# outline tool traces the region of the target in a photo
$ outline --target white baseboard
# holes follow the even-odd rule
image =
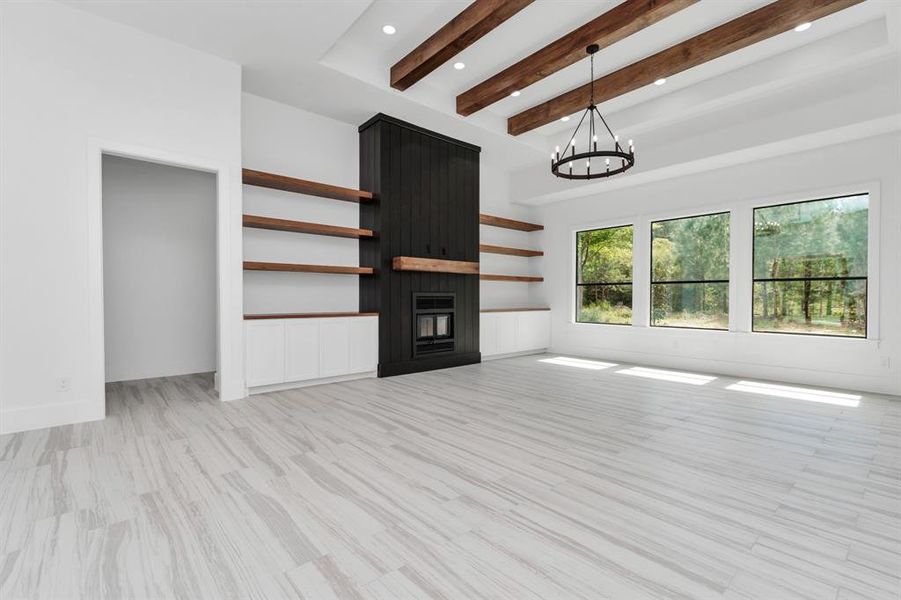
[[[70,402],[2,410],[0,410],[0,434],[5,434],[104,419],[105,415],[105,404],[94,401],[76,401]]]
[[[543,354],[547,352],[547,349],[538,349],[503,354],[486,355],[482,354],[482,362],[500,359],[539,354]]]
[[[267,385],[248,388],[248,395],[254,395],[259,394],[320,385],[367,378],[377,377],[377,372],[373,371],[354,374],[308,380]]]
[[[243,379],[223,380],[219,378],[217,372],[215,382],[220,401],[231,401],[243,399],[247,396],[247,390]]]

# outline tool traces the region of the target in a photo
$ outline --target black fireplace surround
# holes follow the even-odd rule
[[[360,202],[360,227],[377,231],[377,237],[360,239],[360,265],[375,267],[376,274],[360,278],[360,311],[379,313],[379,377],[479,363],[479,278],[477,274],[393,270],[392,260],[399,256],[473,262],[479,262],[479,147],[472,145],[379,113],[360,127],[360,188],[374,193],[374,202]]]

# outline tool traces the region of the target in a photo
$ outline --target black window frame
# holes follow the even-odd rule
[[[756,210],[801,204],[826,201],[865,195],[868,199],[867,209],[868,213],[867,232],[867,245],[870,241],[869,212],[871,195],[869,191],[861,191],[854,193],[848,193],[832,196],[753,207],[751,222],[752,244],[751,279],[751,333],[822,337],[829,338],[864,340],[869,340],[870,333],[869,306],[869,289],[870,255],[868,250],[867,257],[867,276],[842,277],[838,276],[825,277],[797,278],[759,278],[755,277],[756,257]],[[754,309],[755,295],[755,284],[759,282],[773,282],[842,281],[864,281],[864,328],[865,334],[862,336],[820,333],[764,330],[756,330]]]
[[[575,236],[575,259],[574,263],[575,273],[574,301],[575,311],[574,320],[576,324],[599,325],[608,325],[630,327],[634,326],[634,252],[635,242],[634,237],[635,227],[635,223],[627,223],[620,225],[615,225],[577,230]],[[579,238],[579,234],[583,233],[613,229],[620,229],[628,227],[632,229],[632,254],[633,266],[632,281],[626,282],[580,283],[579,278],[578,250]],[[632,292],[631,297],[630,310],[632,310],[632,317],[630,323],[601,322],[585,321],[579,321],[580,308],[579,303],[579,288],[583,286],[618,286],[622,286],[626,285],[630,286]]]
[[[727,293],[731,278],[731,267],[732,263],[731,248],[731,237],[732,209],[714,212],[653,220],[649,225],[649,241],[650,249],[649,272],[649,314],[648,323],[650,327],[656,327],[666,329],[681,329],[711,331],[730,331],[729,325],[724,328],[716,328],[670,325],[655,325],[653,317],[653,293],[654,285],[677,284],[701,284],[714,283],[727,285]],[[654,224],[673,221],[722,215],[729,215],[730,239],[729,257],[727,263],[727,268],[729,272],[729,278],[722,280],[686,280],[664,281],[654,281],[654,270],[653,247],[654,238],[653,231]],[[731,323],[731,311],[727,311],[727,318]]]

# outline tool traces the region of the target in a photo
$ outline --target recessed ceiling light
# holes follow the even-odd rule
[[[452,66],[457,70],[461,70],[465,68],[465,64],[461,62],[457,62]]]
[[[655,86],[656,85],[659,86],[665,84],[667,80],[665,79],[667,78],[659,78],[654,81]]]
[[[517,91],[513,91],[511,94],[512,97],[516,97],[520,96],[521,91],[515,90]]]
[[[569,121],[570,116],[565,116],[561,118],[561,121],[565,122]]]
[[[393,35],[396,33],[396,29],[394,26],[390,25],[384,25],[382,28],[383,33],[387,35]]]
[[[805,22],[796,26],[793,30],[797,32],[802,32],[807,30],[813,25],[809,22]]]

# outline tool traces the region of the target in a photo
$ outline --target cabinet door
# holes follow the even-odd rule
[[[297,319],[285,321],[285,380],[290,382],[312,379],[319,377],[320,345],[320,338],[319,333],[320,323],[319,319]]]
[[[519,351],[517,339],[516,313],[497,313],[497,354],[506,354]]]
[[[516,313],[517,319],[517,338],[519,351],[536,350],[548,347],[549,327],[549,316],[547,312],[543,311],[526,312]]]
[[[378,317],[373,317],[349,318],[349,372],[356,373],[376,371],[378,362]]]
[[[480,330],[480,351],[483,356],[489,356],[497,353],[497,313],[481,313],[479,326]]]
[[[349,370],[349,355],[350,351],[349,336],[349,318],[336,318],[332,319],[321,319],[320,324],[320,341],[319,345],[320,359],[320,377],[329,377],[347,374]]]
[[[284,320],[267,320],[265,321],[254,321],[245,323],[246,373],[246,385],[251,387],[285,382],[285,345]]]

